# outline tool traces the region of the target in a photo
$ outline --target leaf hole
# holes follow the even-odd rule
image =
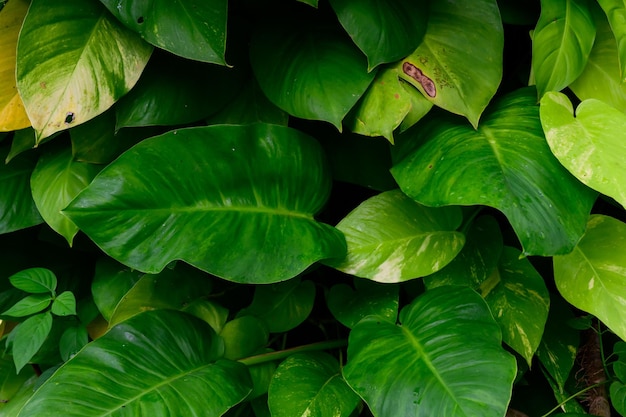
[[[144,18],[143,16],[139,16],[137,19],[137,23],[139,24],[143,24],[144,22]]]
[[[70,124],[74,122],[75,120],[75,115],[73,112],[69,112],[66,114],[65,123],[66,124]]]

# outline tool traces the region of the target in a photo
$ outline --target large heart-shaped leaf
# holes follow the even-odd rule
[[[358,323],[350,333],[348,352],[348,362],[343,371],[346,381],[367,403],[375,416],[385,417],[406,416],[487,417],[502,417],[506,411],[516,370],[515,359],[502,348],[500,330],[483,299],[470,288],[446,286],[427,291],[402,310],[400,317],[402,327],[372,315]]]
[[[355,43],[368,58],[369,70],[382,63],[389,63],[405,57],[417,48],[421,41],[426,29],[429,5],[429,0],[364,0],[360,1],[340,0],[331,0],[330,3],[340,22]]]
[[[20,33],[17,50],[17,86],[33,126],[37,132],[37,143],[53,133],[84,122],[103,112],[135,85],[152,51],[152,47],[140,39],[136,34],[122,26],[101,4],[95,1],[71,0],[50,3],[44,0],[33,0]]]
[[[541,120],[547,141],[554,155],[579,180],[593,189],[613,198],[626,207],[626,173],[623,169],[623,157],[626,153],[626,114],[598,100],[590,99],[583,101],[577,108],[575,118],[573,106],[566,95],[559,93],[549,93],[541,99]]]
[[[588,215],[597,195],[573,177],[552,154],[543,135],[534,88],[526,88],[509,94],[494,103],[477,130],[448,115],[432,118],[399,136],[392,173],[405,193],[423,204],[434,206],[455,204],[466,205],[487,205],[501,210],[508,218],[523,246],[524,254],[549,255],[569,253],[583,234]]]
[[[623,0],[597,0],[607,17],[613,33],[617,41],[618,56],[620,65],[620,71],[622,82],[626,81],[626,27],[624,23],[626,20],[626,5]]]
[[[327,28],[317,27],[307,22],[287,22],[282,20],[277,24],[267,24],[261,27],[252,38],[250,57],[254,72],[261,88],[270,101],[291,115],[301,118],[328,121],[341,130],[341,121],[368,87],[377,71],[368,72],[365,58],[343,33]]]
[[[331,257],[342,257],[345,253],[345,242],[341,233],[331,226],[316,222],[313,216],[324,204],[330,191],[330,175],[322,149],[314,139],[298,131],[282,126],[256,124],[241,126],[222,125],[178,130],[139,143],[104,169],[64,212],[76,224],[108,254],[122,263],[148,273],[160,272],[171,260],[181,259],[207,272],[238,282],[270,283],[292,278],[316,261]]]
[[[449,111],[466,117],[476,127],[481,114],[494,95],[501,81],[504,39],[503,28],[496,0],[478,0],[470,2],[463,2],[452,0],[431,0],[428,27],[422,43],[413,53],[398,64],[402,77],[422,91],[424,95],[436,105]]]
[[[585,234],[575,248],[570,254],[554,257],[554,272],[555,280],[558,290],[569,303],[582,310],[591,313],[597,317],[622,339],[626,340],[626,261],[623,255],[626,250],[626,224],[607,216],[593,214],[589,220]]]
[[[140,34],[147,42],[178,55],[189,59],[225,65],[225,60],[227,9],[228,4],[227,0],[181,0],[174,2],[166,0],[134,1],[119,2],[118,0],[100,0],[116,18],[129,28]]]
[[[47,153],[41,156],[31,177],[31,188],[34,201],[41,215],[49,226],[66,239],[71,246],[78,229],[67,217],[61,214],[61,210],[67,206],[78,193],[84,189],[101,169],[98,165],[74,161],[71,150],[67,148]]]
[[[0,15],[0,50],[3,51],[0,57],[0,131],[11,131],[25,128],[31,125],[30,121],[27,115],[21,98],[17,92],[15,71],[16,63],[16,51],[19,33],[24,19],[28,10],[29,0],[14,0],[4,6]]]
[[[404,281],[430,274],[442,268],[454,258],[461,249],[465,240],[463,234],[456,231],[463,219],[459,207],[433,208],[422,206],[409,198],[399,190],[392,190],[373,197],[361,204],[338,224],[337,228],[345,234],[348,246],[348,253],[345,259],[331,259],[326,263],[345,273],[387,283]]]
[[[360,403],[360,399],[350,388],[343,379],[337,360],[328,354],[322,352],[294,354],[282,362],[275,371],[269,387],[268,402],[272,417],[350,417]]]
[[[239,363],[221,359],[223,348],[221,341],[207,324],[189,315],[175,311],[155,310],[142,313],[116,326],[100,338],[85,347],[44,382],[21,410],[20,417],[41,415],[71,417],[129,416],[150,415],[206,415],[219,416],[238,403],[251,391],[251,382],[246,367]],[[61,400],[77,398],[81,401]],[[53,403],[59,406],[50,407]]]
[[[541,16],[533,33],[532,66],[539,97],[543,96],[546,91],[559,91],[566,87],[580,75],[584,69],[595,39],[595,27],[587,0],[569,0],[547,1],[543,0],[541,4]]]

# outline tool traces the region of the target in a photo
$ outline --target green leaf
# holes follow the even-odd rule
[[[341,121],[355,104],[374,78],[376,71],[367,72],[367,65],[363,56],[347,37],[331,28],[316,26],[309,22],[288,22],[281,20],[279,24],[269,22],[261,27],[252,37],[250,56],[252,67],[261,88],[270,101],[289,114],[303,119],[328,121],[341,131]]]
[[[102,257],[96,263],[95,272],[91,286],[91,290],[95,304],[105,320],[110,321],[118,304],[127,293],[139,280],[143,274],[125,267],[108,257]]]
[[[26,292],[38,294],[41,293],[47,293],[54,294],[57,284],[57,280],[55,275],[51,270],[44,268],[31,268],[29,269],[23,270],[9,277],[10,282],[14,287]]]
[[[65,216],[61,212],[74,197],[88,185],[100,170],[101,166],[74,161],[71,150],[67,148],[61,149],[48,153],[44,153],[40,158],[31,177],[31,188],[34,201],[41,215],[50,227],[65,238],[71,247],[73,240],[79,229]]]
[[[542,98],[540,110],[541,120],[548,144],[556,157],[575,177],[591,188],[613,198],[626,207],[626,174],[622,168],[623,159],[622,155],[626,154],[626,114],[596,99],[589,99],[582,102],[576,110],[576,117],[571,103],[565,94],[551,93]]]
[[[220,333],[227,321],[229,313],[229,310],[214,302],[202,299],[197,299],[186,305],[182,310],[201,319],[210,325],[216,333]]]
[[[59,342],[59,348],[63,361],[67,361],[72,357],[89,342],[89,336],[86,327],[83,325],[76,325],[68,328],[63,332]]]
[[[397,67],[403,79],[411,83],[436,105],[453,113],[463,115],[476,127],[481,114],[496,92],[502,78],[504,34],[496,0],[481,0],[465,2],[431,0],[427,31],[421,44],[411,55],[399,62]]]
[[[224,346],[223,358],[234,360],[244,358],[257,353],[268,344],[269,334],[267,327],[263,321],[253,316],[248,315],[236,318],[226,323],[219,334],[223,340]]]
[[[146,310],[161,309],[181,309],[194,300],[208,295],[211,291],[212,283],[209,277],[199,271],[188,268],[177,270],[166,269],[157,275],[144,275],[132,286],[116,306],[108,324],[112,326]]]
[[[395,163],[391,171],[403,191],[417,201],[428,206],[457,205],[486,205],[502,211],[507,217],[523,246],[524,254],[548,256],[570,252],[583,234],[586,220],[597,195],[575,179],[554,157],[543,136],[534,88],[525,88],[508,94],[493,104],[487,112],[477,131],[449,115],[430,118],[399,137],[393,154]]]
[[[405,57],[415,50],[422,40],[426,29],[429,5],[429,0],[386,0],[380,1],[372,0],[355,2],[348,0],[331,0],[330,3],[340,22],[355,43],[368,58],[368,66],[370,70],[382,63],[394,62]]]
[[[339,365],[336,359],[326,353],[320,352],[313,353],[301,353],[290,356],[278,366],[270,384],[268,395],[268,403],[272,417],[346,417],[350,416],[360,403],[360,399],[348,386],[341,375]]]
[[[454,258],[461,249],[465,240],[463,235],[455,230],[461,224],[462,216],[459,207],[436,208],[424,207],[410,199],[399,190],[392,190],[368,199],[349,214],[336,226],[345,234],[348,246],[348,254],[345,259],[329,260],[326,263],[345,273],[386,283],[400,282],[430,274],[442,268]]]
[[[577,308],[594,315],[621,338],[626,341],[626,262],[623,254],[626,249],[626,224],[608,216],[598,215],[592,215],[589,220],[585,234],[573,251],[569,254],[561,256],[555,256],[553,260],[555,281],[559,291],[567,301]]]
[[[18,373],[35,355],[45,342],[52,328],[52,314],[48,312],[38,314],[27,319],[16,327],[12,332],[12,351],[15,367]]]
[[[51,3],[44,0],[33,0],[21,30],[17,48],[17,86],[33,126],[37,133],[37,143],[53,133],[84,122],[107,110],[113,103],[131,89],[138,79],[152,51],[151,47],[113,18],[100,3],[95,1],[71,0]]]
[[[220,340],[206,323],[189,315],[173,311],[156,310],[144,312],[116,326],[104,335],[84,348],[55,372],[35,393],[20,412],[21,417],[39,415],[71,417],[137,416],[149,414],[153,416],[170,415],[204,415],[219,416],[244,399],[251,390],[251,383],[246,367],[239,363],[220,359],[223,348]],[[62,407],[50,408],[51,401],[61,398],[80,398],[82,401],[65,401]]]
[[[400,125],[399,130],[400,132],[404,132],[420,120],[432,109],[433,105],[428,99],[411,85],[404,80],[400,79],[402,87],[408,92],[408,96],[411,102],[411,108]]]
[[[2,315],[17,317],[25,317],[42,311],[48,307],[53,298],[50,293],[44,294],[35,294],[25,297],[10,308],[2,313]]]
[[[4,409],[3,405],[8,403],[14,401],[21,388],[30,377],[34,376],[34,370],[27,368],[18,374],[16,372],[13,361],[10,355],[5,353],[0,356],[0,415],[6,416],[10,414],[3,414]]]
[[[314,283],[308,280],[304,281],[296,278],[285,282],[266,286],[258,286],[255,288],[254,297],[251,304],[240,313],[243,314],[249,314],[255,316],[263,321],[271,333],[280,333],[288,331],[296,327],[307,319],[313,308],[316,292]]]
[[[623,22],[626,22],[626,4],[621,0],[598,0],[598,4],[601,6],[607,17],[612,31],[617,41],[617,47],[620,69],[622,83],[626,81],[626,27]]]
[[[396,323],[399,306],[399,286],[390,284],[382,284],[372,281],[354,278],[354,288],[345,284],[338,284],[333,286],[328,293],[327,298],[328,308],[336,319],[348,328],[352,328],[363,318],[370,315],[375,315],[384,318],[392,323]]]
[[[74,294],[70,291],[64,291],[55,298],[52,304],[51,310],[54,315],[61,316],[76,315],[76,300]]]
[[[611,383],[609,393],[611,404],[620,415],[626,415],[626,385],[619,381],[615,381]]]
[[[620,66],[618,60],[618,51],[615,37],[604,15],[600,12],[593,15],[596,28],[596,38],[585,68],[583,72],[569,87],[581,101],[592,98],[600,100],[626,113],[626,83],[622,82],[622,77],[620,73]]]
[[[532,67],[540,99],[547,91],[559,91],[565,88],[581,74],[585,67],[595,39],[595,27],[592,15],[589,9],[589,2],[585,0],[542,0],[541,5],[541,15],[533,34]]]
[[[515,359],[501,348],[501,333],[486,304],[478,294],[468,288],[447,286],[429,290],[402,310],[400,315],[401,327],[372,315],[358,323],[350,333],[347,364],[342,371],[346,381],[365,400],[375,416],[427,416],[466,417],[470,416],[501,417],[506,412],[516,371]]]
[[[222,125],[178,130],[141,142],[104,169],[64,212],[76,224],[111,257],[133,268],[150,273],[161,271],[171,260],[180,259],[207,272],[236,282],[267,283],[288,279],[300,273],[315,261],[345,254],[345,242],[340,232],[330,226],[316,222],[313,216],[324,205],[330,190],[330,177],[324,155],[318,143],[309,136],[286,127],[256,124],[241,126]]]
[[[116,0],[99,0],[107,7],[110,12],[129,28],[140,34],[143,39],[160,48],[189,59],[217,64],[226,65],[225,57],[227,13],[228,0],[182,0],[175,3],[165,0],[156,0],[137,2],[130,1],[121,3]]]
[[[617,356],[617,360],[613,364],[613,370],[616,377],[622,381],[626,382],[626,342],[620,341],[614,344],[613,350],[613,354]]]

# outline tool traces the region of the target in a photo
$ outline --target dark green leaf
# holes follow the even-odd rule
[[[609,393],[611,404],[620,415],[626,415],[626,385],[619,381],[613,381],[610,386],[610,391]]]
[[[226,323],[218,335],[223,339],[224,347],[223,358],[235,360],[247,357],[256,353],[268,344],[269,334],[267,327],[263,321],[253,316],[242,316]]]
[[[330,226],[316,222],[313,216],[325,204],[330,188],[330,177],[324,155],[318,143],[303,133],[281,126],[256,124],[243,126],[222,125],[178,130],[140,143],[125,153],[101,172],[64,212],[109,255],[128,266],[150,273],[161,271],[171,260],[181,259],[203,270],[224,278],[239,282],[270,283],[293,277],[318,260],[330,257],[342,257],[345,252],[345,242],[340,232]]]
[[[193,315],[201,319],[210,325],[216,333],[220,333],[227,321],[229,313],[229,310],[216,303],[205,299],[197,299],[185,306],[182,310],[183,311]]]
[[[111,417],[132,416],[199,415],[219,416],[244,399],[251,390],[251,383],[246,367],[239,363],[220,359],[223,349],[221,341],[206,323],[189,315],[173,311],[157,310],[144,312],[116,326],[104,335],[84,348],[54,373],[35,393],[20,412],[21,417],[41,415],[52,417]],[[67,401],[57,408],[49,405],[61,398],[80,398],[80,401]]]
[[[34,372],[31,368],[27,368],[18,374],[17,374],[12,357],[4,353],[0,358],[0,415],[7,416],[12,414],[4,414],[3,405],[13,401],[20,390],[27,380],[33,376],[34,376]]]
[[[396,323],[399,306],[399,289],[397,285],[387,284],[382,284],[368,280],[355,278],[354,283],[354,289],[346,284],[338,284],[333,286],[330,290],[327,296],[327,300],[328,308],[336,319],[347,327],[352,328],[363,318],[370,315],[375,315],[384,318],[392,323]]]
[[[626,27],[624,23],[626,20],[626,5],[623,1],[617,0],[598,0],[598,2],[604,11],[607,17],[613,33],[617,41],[617,48],[620,67],[620,71],[622,82],[626,81]],[[621,411],[622,414],[626,413],[625,411]]]
[[[475,130],[455,118],[445,115],[429,119],[399,137],[394,156],[395,162],[392,173],[405,193],[420,203],[431,206],[456,205],[487,205],[498,209],[506,215],[522,244],[525,255],[535,254],[546,256],[570,252],[579,240],[595,198],[596,194],[573,177],[552,154],[543,135],[534,88],[526,88],[509,94],[494,103],[487,112],[479,128]]]
[[[124,296],[139,280],[143,274],[125,267],[107,257],[101,257],[96,264],[95,274],[92,283],[91,289],[94,301],[105,320],[110,321],[117,306]]]
[[[10,282],[14,287],[26,292],[39,294],[40,293],[47,293],[54,294],[57,284],[57,279],[55,275],[51,270],[44,268],[31,268],[29,269],[23,270],[9,277]]]
[[[137,1],[121,2],[114,0],[100,0],[124,25],[137,32],[147,41],[154,45],[180,56],[194,60],[225,65],[226,29],[228,0],[182,0],[174,3],[166,0]]]
[[[515,359],[501,348],[501,332],[486,304],[478,294],[468,288],[448,286],[429,290],[400,312],[401,327],[372,315],[358,323],[350,333],[347,364],[343,370],[346,381],[365,400],[375,416],[426,416],[467,417],[471,416],[500,417],[504,415],[511,396],[511,390],[516,371]]]
[[[44,294],[35,294],[25,297],[10,308],[1,314],[14,317],[23,317],[38,313],[47,308],[52,300],[52,295],[48,293]]]
[[[61,336],[59,344],[59,348],[63,361],[67,361],[72,357],[89,342],[89,336],[86,328],[82,325],[76,325],[66,329]]]
[[[613,350],[614,355],[617,355],[617,360],[613,364],[613,369],[615,376],[621,380],[621,381],[626,382],[626,342],[620,341],[614,345]]]
[[[42,346],[46,340],[52,328],[52,315],[49,311],[30,317],[18,325],[12,332],[12,352],[16,370],[19,373],[22,368],[32,359]]]
[[[51,310],[53,314],[59,316],[76,315],[76,300],[74,294],[70,291],[64,291],[55,298],[52,304]]]

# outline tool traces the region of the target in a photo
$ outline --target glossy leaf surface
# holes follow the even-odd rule
[[[96,263],[95,271],[91,287],[91,291],[94,302],[102,315],[106,321],[110,321],[117,306],[120,301],[124,296],[139,280],[143,274],[126,267],[107,257],[102,257]]]
[[[181,414],[188,415],[221,415],[244,398],[251,391],[251,383],[245,365],[221,359],[222,347],[220,340],[207,324],[186,314],[170,311],[156,310],[140,314],[114,327],[103,336],[88,345],[60,368],[38,389],[21,411],[19,416],[47,415],[53,417],[155,415]],[[49,407],[56,401],[61,401],[64,407]],[[70,396],[81,401],[62,401]],[[99,368],[97,373],[85,371]]]
[[[360,399],[343,380],[337,360],[328,354],[321,352],[315,353],[301,353],[290,356],[279,365],[273,376],[269,387],[268,398],[269,407],[273,417],[350,417],[360,402]]]
[[[409,198],[399,190],[392,190],[370,198],[355,209],[338,224],[337,228],[345,234],[348,245],[348,256],[343,260],[331,260],[326,263],[345,273],[386,283],[400,282],[430,274],[442,268],[454,258],[464,245],[464,236],[454,230],[460,225],[462,218],[459,207],[437,208],[424,207]]]
[[[431,119],[399,137],[395,149],[395,162],[392,173],[403,191],[417,201],[429,206],[456,205],[487,205],[498,209],[506,215],[522,244],[525,254],[551,255],[571,252],[584,231],[585,224],[596,195],[572,176],[552,154],[543,135],[534,88],[526,88],[506,95],[491,106],[477,131],[456,119],[446,115]]]
[[[580,75],[584,69],[595,39],[595,26],[587,0],[565,0],[549,1],[543,0],[541,4],[541,15],[533,34],[532,66],[539,97],[543,96],[547,91],[559,91],[566,87]]]
[[[17,86],[33,126],[37,132],[37,143],[55,132],[80,124],[102,113],[135,85],[153,49],[131,31],[125,28],[98,2],[77,0],[50,3],[44,0],[33,0],[21,31],[17,49]]]
[[[327,304],[329,309],[335,318],[344,325],[349,328],[353,328],[360,320],[370,315],[374,315],[384,318],[393,323],[397,320],[399,305],[399,289],[397,285],[383,284],[363,279],[354,279],[354,288],[346,284],[338,284],[333,286],[328,293],[327,298]]]
[[[624,24],[626,21],[626,4],[621,0],[598,0],[598,2],[607,16],[612,31],[616,39],[620,67],[620,71],[622,82],[626,81],[626,28]]]
[[[355,43],[368,58],[368,67],[372,69],[382,63],[388,63],[404,58],[416,49],[421,41],[426,30],[429,5],[429,0],[369,0],[356,2],[348,0],[331,0],[330,3],[341,24]]]
[[[225,58],[227,11],[227,0],[182,0],[174,3],[166,0],[135,1],[121,2],[114,0],[100,0],[108,9],[111,13],[128,27],[142,36],[147,42],[180,56],[194,60],[225,65]]]
[[[423,41],[413,53],[398,64],[398,68],[404,79],[412,84],[436,105],[453,113],[465,116],[473,126],[477,126],[479,118],[498,88],[502,77],[504,33],[496,0],[481,0],[469,2],[462,2],[450,0],[430,1],[430,11],[427,30]]]
[[[29,268],[16,273],[10,276],[9,280],[14,287],[26,292],[35,294],[44,293],[49,293],[53,294],[57,285],[57,280],[55,275],[51,270],[44,268]]]
[[[613,198],[626,207],[626,173],[623,169],[623,157],[626,153],[626,114],[596,99],[585,100],[577,107],[575,118],[573,106],[566,95],[552,92],[541,100],[541,120],[547,141],[553,153],[566,168],[582,182],[591,188]]]
[[[109,255],[128,266],[150,273],[161,271],[171,260],[181,259],[205,271],[236,282],[268,283],[292,278],[317,260],[345,254],[344,239],[340,232],[330,226],[316,222],[313,216],[325,203],[330,187],[329,173],[321,148],[312,138],[289,128],[261,124],[241,126],[214,126],[177,130],[140,143],[125,153],[101,172],[98,176],[63,212]]]
[[[350,335],[348,350],[348,362],[343,371],[346,382],[365,400],[375,416],[468,416],[500,417],[505,414],[516,370],[515,359],[502,349],[500,330],[485,303],[478,294],[468,288],[450,286],[430,290],[415,300],[400,313],[401,327],[371,315],[355,326]]]
[[[0,193],[0,233],[5,233],[26,228],[42,223],[43,221],[39,213],[33,200],[30,188],[30,177],[35,166],[35,162],[31,160],[19,157],[21,158],[11,160],[9,164],[0,163],[0,184],[2,188],[2,193]],[[4,160],[8,152],[7,148],[3,146],[0,149],[0,161]]]
[[[280,24],[266,24],[253,36],[251,47],[251,64],[261,88],[270,101],[289,114],[300,118],[326,121],[331,123],[340,130],[342,120],[364,92],[374,78],[376,71],[367,72],[367,64],[364,57],[348,38],[338,31],[316,28],[305,22],[293,22],[288,26],[282,20]]]
[[[588,223],[586,232],[572,253],[566,255],[554,257],[554,274],[557,287],[564,298],[574,306],[582,310],[593,314],[621,338],[626,340],[626,262],[622,254],[626,251],[626,224],[608,216],[598,215],[592,215]]]

